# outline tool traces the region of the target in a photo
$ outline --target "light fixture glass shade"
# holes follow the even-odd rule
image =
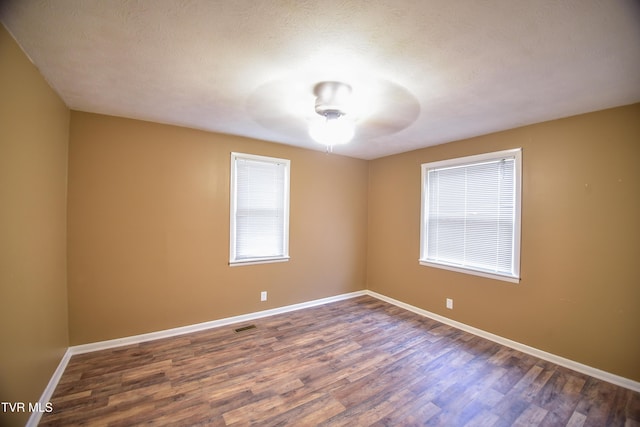
[[[310,125],[309,132],[310,136],[316,141],[327,146],[331,146],[343,144],[348,142],[353,138],[355,131],[354,123],[343,116],[333,118],[329,117],[320,119],[315,121]]]

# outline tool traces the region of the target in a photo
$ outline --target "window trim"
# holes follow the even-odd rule
[[[238,266],[282,262],[286,262],[290,260],[289,251],[289,220],[290,198],[290,160],[286,159],[236,152],[231,152],[230,171],[230,219],[229,224],[230,228],[229,253],[229,266]],[[237,159],[245,159],[271,163],[281,163],[285,165],[284,182],[284,198],[283,202],[284,206],[283,231],[283,255],[236,259],[236,222],[237,190],[236,186],[237,182],[236,163]]]
[[[521,279],[520,268],[521,242],[521,213],[522,191],[522,148],[505,150],[426,163],[421,164],[421,188],[420,241],[420,254],[419,261],[420,265],[437,268],[499,280],[514,283],[519,283]],[[438,262],[427,260],[427,219],[428,209],[427,205],[428,197],[427,175],[429,170],[438,168],[470,165],[500,158],[514,158],[515,171],[514,176],[515,197],[513,249],[514,253],[513,257],[514,271],[513,276]]]

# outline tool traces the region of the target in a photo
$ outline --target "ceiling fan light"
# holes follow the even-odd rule
[[[313,122],[309,129],[310,136],[316,141],[327,146],[333,146],[343,144],[348,142],[353,138],[355,131],[355,127],[353,123],[342,116],[343,117],[331,118],[327,117]]]

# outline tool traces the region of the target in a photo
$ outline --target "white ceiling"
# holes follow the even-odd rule
[[[0,19],[70,109],[141,119],[250,137],[324,151],[306,133],[308,121],[314,118],[312,88],[317,81],[338,80],[349,83],[360,101],[356,138],[349,145],[335,147],[333,152],[365,160],[505,129],[640,101],[640,3],[636,0],[365,0],[359,1],[337,0],[107,0],[5,0],[0,7]]]

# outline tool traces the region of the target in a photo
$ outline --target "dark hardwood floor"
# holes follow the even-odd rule
[[[98,426],[165,425],[258,426],[370,426],[640,426],[640,394],[567,369],[472,335],[373,298],[365,296],[253,321],[255,327],[236,333],[236,325],[115,349],[73,356],[52,397],[53,412],[44,414],[40,425],[51,426],[91,425]]]

